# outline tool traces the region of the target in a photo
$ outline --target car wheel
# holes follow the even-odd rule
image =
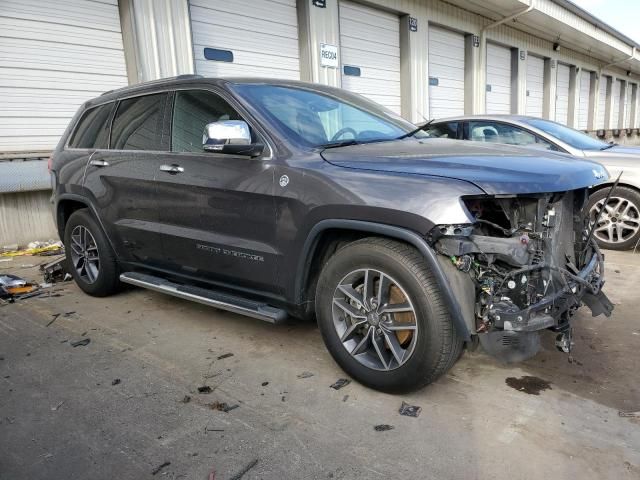
[[[87,209],[81,209],[71,215],[65,227],[64,243],[67,261],[67,268],[80,288],[87,294],[100,297],[111,295],[120,288],[118,264],[113,251],[107,239],[99,225]]]
[[[390,392],[402,392],[414,390],[433,382],[450,368],[460,355],[463,343],[453,325],[434,277],[421,255],[412,247],[396,241],[378,238],[367,238],[350,244],[337,251],[326,263],[321,272],[316,291],[316,315],[325,344],[335,360],[348,374],[361,383],[375,389]]]
[[[612,193],[594,231],[594,237],[600,246],[605,249],[622,250],[633,248],[637,245],[640,239],[640,194],[636,191],[626,187],[616,187]],[[603,208],[609,189],[605,188],[597,191],[590,197],[588,206],[590,225],[594,223],[599,211]]]

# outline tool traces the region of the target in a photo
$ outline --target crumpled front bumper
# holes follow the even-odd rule
[[[567,313],[575,311],[582,303],[588,306],[592,311],[593,316],[603,314],[609,318],[614,306],[602,291],[602,287],[604,283],[604,257],[595,244],[593,254],[582,270],[574,274],[564,269],[543,264],[525,268],[512,272],[512,275],[543,269],[555,270],[563,280],[564,284],[525,309],[519,309],[510,302],[504,302],[498,299],[489,307],[489,316],[495,327],[508,331],[519,332],[531,332],[555,327],[559,328],[566,324],[568,319]]]

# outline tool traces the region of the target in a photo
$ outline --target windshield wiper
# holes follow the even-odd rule
[[[617,143],[611,143],[607,145],[599,149],[602,151],[607,150],[618,145]]]
[[[423,125],[411,131],[396,138],[396,140],[400,140],[411,137],[420,131],[424,130],[429,126],[432,124],[435,119],[431,119]]]
[[[362,143],[355,139],[347,139],[349,140],[345,140],[337,142],[332,142],[324,144],[318,145],[319,148],[327,149],[332,148],[336,148],[340,147],[361,144],[359,143]]]

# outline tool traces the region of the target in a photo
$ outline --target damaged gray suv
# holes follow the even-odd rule
[[[482,344],[486,351],[502,359],[516,362],[536,354],[541,331],[553,331],[561,348],[571,348],[571,319],[583,303],[596,315],[611,313],[612,305],[603,293],[603,260],[583,215],[589,187],[608,179],[607,171],[598,164],[551,153],[430,138],[397,115],[357,95],[338,89],[299,82],[252,79],[215,79],[185,76],[108,92],[82,105],[53,154],[51,165],[56,222],[66,247],[68,266],[80,288],[90,295],[107,296],[127,283],[275,323],[291,318],[316,318],[328,350],[342,368],[361,383],[385,391],[409,391],[433,382],[453,365],[464,348]]]

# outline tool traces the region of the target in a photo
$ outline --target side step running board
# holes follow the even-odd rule
[[[267,304],[199,287],[176,284],[163,278],[136,272],[125,272],[120,275],[120,281],[188,300],[269,322],[274,324],[281,323],[287,318],[287,313],[283,310],[271,306]]]

